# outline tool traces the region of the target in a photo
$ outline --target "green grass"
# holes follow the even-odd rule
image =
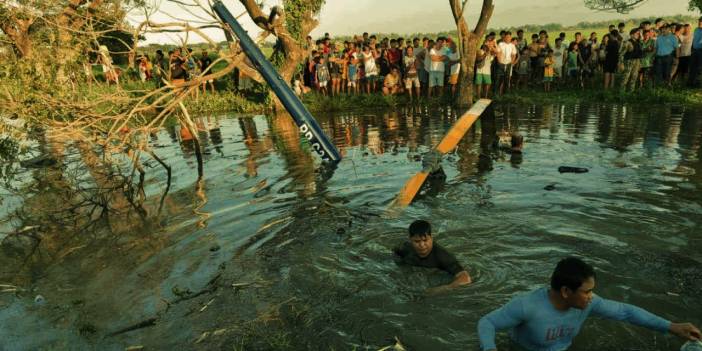
[[[687,90],[680,87],[668,88],[646,88],[637,90],[633,92],[626,92],[616,88],[609,90],[599,89],[599,85],[597,89],[581,89],[570,87],[553,88],[551,92],[547,93],[540,89],[534,88],[515,90],[500,97],[495,97],[493,101],[503,103],[526,104],[573,103],[609,103],[646,105],[669,104],[676,104],[692,106],[702,106],[702,93],[696,90]]]

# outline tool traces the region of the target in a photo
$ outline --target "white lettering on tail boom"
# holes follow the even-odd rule
[[[310,142],[313,150],[321,157],[323,161],[330,161],[323,147],[315,137],[311,131],[311,129],[306,123],[302,123],[299,128],[300,133],[304,135],[306,139]]]

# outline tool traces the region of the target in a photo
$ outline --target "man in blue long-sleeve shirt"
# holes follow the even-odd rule
[[[697,87],[699,74],[702,70],[702,17],[700,17],[698,21],[698,27],[694,30],[692,46],[692,55],[690,67],[690,73],[688,77],[688,87]]]
[[[656,40],[655,74],[654,84],[665,83],[670,86],[671,74],[675,51],[680,45],[680,44],[677,38],[671,31],[671,26],[665,24],[661,29],[661,33]]]
[[[669,332],[689,340],[699,340],[702,336],[694,325],[687,323],[673,323],[633,305],[607,300],[593,294],[595,283],[595,273],[593,267],[577,258],[572,257],[560,260],[551,278],[551,287],[539,289],[516,297],[505,305],[489,313],[479,321],[478,330],[482,351],[496,350],[495,339],[496,331],[509,329],[512,340],[529,351],[559,351],[567,349],[585,321],[591,313],[605,318],[627,322],[665,333]]]

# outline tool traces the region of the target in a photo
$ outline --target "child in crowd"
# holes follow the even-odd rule
[[[578,70],[578,65],[581,60],[579,54],[578,50],[578,46],[576,42],[571,42],[569,46],[568,51],[566,65],[566,69],[568,76],[569,81],[574,85],[580,83],[579,80],[580,76]]]
[[[357,63],[354,62],[357,60],[349,60],[347,67],[347,77],[348,83],[347,81],[348,94],[358,94],[358,79],[359,75]]]
[[[413,98],[413,89],[414,87],[416,97],[419,97],[420,93],[420,82],[418,76],[418,67],[419,61],[416,57],[414,53],[414,48],[411,46],[407,46],[405,54],[403,58],[403,62],[405,69],[405,87],[409,96],[411,101]]]
[[[529,53],[529,49],[525,47],[522,50],[518,61],[516,70],[518,79],[517,82],[517,88],[522,88],[527,87],[528,83],[529,76],[530,60]]]
[[[491,73],[491,68],[495,53],[495,48],[490,49],[487,45],[483,45],[479,51],[476,59],[475,82],[478,99],[483,98],[487,98],[492,84]]]
[[[390,73],[385,76],[383,84],[383,95],[394,95],[400,93],[400,74],[399,69],[395,66],[393,66]]]
[[[316,65],[316,71],[318,86],[323,95],[328,95],[328,91],[327,87],[330,77],[328,66],[326,65],[324,57],[318,57],[315,59]]]
[[[554,49],[548,49],[547,54],[544,60],[544,92],[551,92],[551,83],[554,78]]]

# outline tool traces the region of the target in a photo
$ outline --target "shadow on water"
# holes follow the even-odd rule
[[[143,222],[136,217],[114,216],[109,226],[102,221],[86,229],[47,215],[49,206],[58,213],[76,196],[75,184],[89,185],[102,178],[84,167],[85,150],[63,145],[61,167],[25,171],[24,189],[36,189],[3,211],[12,224],[7,233],[29,228],[35,237],[11,235],[3,237],[0,282],[19,288],[16,292],[0,293],[1,349],[119,349],[138,344],[150,349],[376,349],[394,343],[395,336],[412,350],[452,350],[477,348],[477,319],[519,292],[544,285],[556,261],[566,255],[583,255],[598,268],[598,294],[636,304],[670,319],[700,322],[701,309],[695,300],[702,289],[701,242],[697,229],[701,221],[700,112],[677,107],[644,108],[615,105],[502,105],[488,111],[443,162],[446,178],[433,182],[399,218],[388,219],[383,213],[405,181],[421,167],[420,155],[438,143],[460,113],[449,108],[414,106],[390,112],[320,116],[320,124],[346,158],[333,170],[320,165],[288,116],[205,116],[196,120],[205,166],[205,180],[198,189],[194,146],[182,137],[179,126],[171,126],[151,136],[150,145],[172,168],[173,183],[160,218]],[[442,272],[396,266],[389,250],[404,239],[408,223],[415,218],[431,219],[437,241],[454,253],[476,279],[474,285],[439,296],[426,296],[425,289],[451,280]],[[681,342],[639,328],[593,319],[578,338],[572,350],[676,350]],[[497,131],[517,131],[525,136],[526,144],[522,157],[494,148]],[[164,188],[164,171],[154,162],[144,162],[147,173],[144,190],[147,198],[157,202]],[[560,165],[587,167],[589,174],[557,173]],[[505,335],[500,337],[501,350],[511,347]]]

